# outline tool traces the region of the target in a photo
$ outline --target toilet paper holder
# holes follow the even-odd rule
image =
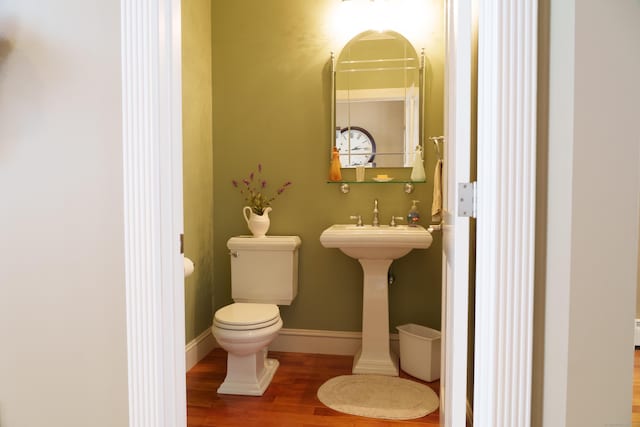
[[[195,268],[195,264],[192,260],[185,256],[184,255],[183,260],[184,268],[184,276],[185,278],[189,276],[194,272]]]

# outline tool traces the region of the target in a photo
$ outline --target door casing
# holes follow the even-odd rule
[[[130,425],[138,427],[180,427],[186,425],[186,413],[183,274],[179,238],[182,232],[181,31],[180,0],[159,0],[143,4],[133,0],[121,0],[123,132],[123,168],[125,191],[126,282]],[[480,40],[478,80],[478,192],[476,310],[474,397],[474,425],[479,426],[526,426],[530,425],[535,172],[536,75],[537,1],[494,0],[479,2]],[[459,16],[473,16],[474,6],[470,0],[449,0],[446,10]],[[463,427],[464,409],[446,403],[444,421],[455,427]],[[456,311],[448,314],[460,320],[468,314],[457,309],[464,306],[462,292],[453,294]],[[460,91],[449,103],[469,103],[465,91]],[[455,53],[457,41],[455,32],[448,35]],[[445,364],[463,363],[449,359],[455,352],[447,352]],[[445,370],[445,384],[453,382]],[[460,380],[454,378],[457,390],[461,390]],[[463,30],[456,34],[466,37],[470,32]]]

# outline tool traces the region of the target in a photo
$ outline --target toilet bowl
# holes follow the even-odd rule
[[[298,250],[302,240],[297,236],[268,236],[257,238],[246,236],[237,236],[229,239],[227,245],[231,259],[231,295],[234,302],[216,311],[213,321],[212,332],[219,345],[227,352],[227,374],[224,381],[218,389],[218,393],[259,396],[263,394],[270,383],[279,365],[277,360],[267,359],[268,346],[276,337],[283,324],[280,315],[278,305],[290,305],[297,295],[298,279]]]
[[[216,311],[212,328],[213,334],[220,346],[228,352],[227,363],[227,374],[224,381],[216,392],[223,394],[232,394],[262,396],[270,383],[279,365],[279,361],[272,359],[267,359],[267,347],[277,335],[283,324],[279,314],[278,306],[271,304],[249,303],[233,303]]]

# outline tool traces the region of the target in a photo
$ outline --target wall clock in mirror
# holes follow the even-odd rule
[[[336,147],[340,154],[340,160],[342,167],[359,166],[375,166],[374,160],[376,152],[376,145],[373,136],[365,128],[354,126],[342,128],[336,132]]]

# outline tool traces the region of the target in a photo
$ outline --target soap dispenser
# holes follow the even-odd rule
[[[407,224],[410,226],[416,226],[420,219],[420,215],[416,205],[419,201],[420,200],[412,200],[412,205],[407,215]]]

